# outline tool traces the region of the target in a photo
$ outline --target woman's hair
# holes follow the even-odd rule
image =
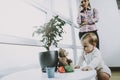
[[[81,41],[85,40],[83,39],[88,39],[89,43],[96,46],[98,39],[96,35],[97,34],[90,32],[92,33],[87,33],[82,36]]]

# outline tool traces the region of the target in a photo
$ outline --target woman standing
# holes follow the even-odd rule
[[[79,26],[80,30],[79,35],[80,40],[83,34],[84,35],[86,33],[91,32],[95,33],[98,39],[98,41],[96,47],[99,48],[99,37],[97,32],[97,28],[95,24],[97,21],[98,23],[98,13],[96,9],[94,7],[93,9],[91,8],[89,0],[82,0],[81,3],[80,7],[78,8],[80,8],[78,12],[77,22]]]

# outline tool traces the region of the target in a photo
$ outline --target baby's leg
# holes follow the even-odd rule
[[[98,78],[98,80],[109,80],[110,78],[109,74],[108,74],[104,72],[98,72],[97,76]]]
[[[97,74],[98,80],[110,80],[111,74],[111,70],[106,66],[104,66],[104,67],[97,71]]]

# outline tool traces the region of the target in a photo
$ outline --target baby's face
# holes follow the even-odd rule
[[[94,47],[93,45],[89,43],[88,39],[84,39],[82,42],[83,47],[84,51],[88,54],[93,51]]]

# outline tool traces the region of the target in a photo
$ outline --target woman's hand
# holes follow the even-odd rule
[[[81,23],[81,26],[87,25],[88,24],[88,20],[85,18],[84,18]]]

